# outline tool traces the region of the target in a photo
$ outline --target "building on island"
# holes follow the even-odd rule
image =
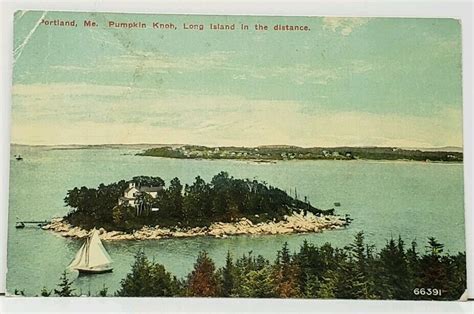
[[[150,196],[155,199],[160,191],[163,190],[163,186],[142,186],[138,187],[134,182],[129,182],[129,187],[124,191],[123,196],[118,199],[118,205],[126,205],[131,206],[136,208],[140,205],[139,202],[140,196],[146,195],[146,194]]]

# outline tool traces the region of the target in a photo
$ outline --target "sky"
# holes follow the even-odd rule
[[[319,146],[378,146],[425,147],[462,146],[461,24],[455,19],[292,17],[197,16],[80,13],[17,11],[14,21],[12,143],[38,145],[158,143],[195,144],[213,146],[297,145],[306,147]],[[257,23],[268,25],[309,25],[310,32],[256,31],[252,26]],[[184,24],[236,23],[236,31],[182,30]],[[67,28],[39,25],[41,19],[77,20],[78,27]],[[148,29],[120,29],[107,27],[108,21],[148,23]],[[173,23],[178,30],[151,29],[152,22]],[[95,20],[99,26],[94,28],[81,27],[84,20]],[[248,31],[240,31],[240,24],[250,25]]]

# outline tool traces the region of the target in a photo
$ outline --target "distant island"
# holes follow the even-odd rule
[[[129,181],[124,180],[106,185],[101,184],[96,188],[76,187],[68,191],[64,199],[66,206],[72,210],[61,219],[56,219],[44,228],[59,232],[65,236],[83,238],[91,228],[104,229],[101,233],[104,239],[155,239],[165,237],[180,237],[206,235],[220,237],[242,234],[281,234],[301,232],[319,232],[325,229],[335,229],[345,227],[352,220],[348,217],[341,217],[334,214],[334,209],[323,210],[313,207],[307,197],[300,201],[296,191],[294,197],[280,189],[256,180],[234,178],[225,172],[220,172],[208,183],[198,176],[192,184],[183,186],[178,178],[173,178],[167,188],[161,177],[138,176]]]
[[[424,150],[416,149],[405,149],[394,147],[340,147],[326,148],[318,147],[306,148],[295,146],[278,145],[270,146],[246,147],[211,147],[191,145],[172,145],[168,146],[162,146],[146,149],[136,155],[145,156],[186,159],[221,159],[244,160],[252,160],[258,162],[268,162],[286,160],[355,160],[359,159],[368,160],[402,160],[423,161],[446,162],[463,162],[463,153],[458,151],[428,149]]]

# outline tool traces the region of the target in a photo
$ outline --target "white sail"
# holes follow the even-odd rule
[[[94,230],[90,239],[90,243],[88,253],[89,253],[88,266],[92,268],[110,264],[111,263],[111,259],[109,255],[106,251],[99,237],[97,230]]]
[[[112,263],[111,259],[109,255],[102,244],[97,230],[93,229],[88,237],[76,255],[74,259],[71,263],[68,268],[75,269],[80,271],[89,272],[95,272],[108,271],[112,270],[111,263]]]
[[[88,238],[83,244],[77,253],[74,259],[68,267],[69,268],[73,269],[77,267],[83,267],[86,265],[85,262],[85,255],[86,257],[85,251],[87,246]]]

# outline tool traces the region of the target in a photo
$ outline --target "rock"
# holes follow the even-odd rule
[[[294,215],[288,216],[284,216],[284,220],[276,222],[275,219],[266,223],[261,222],[255,225],[248,219],[244,217],[240,219],[227,223],[221,222],[216,222],[207,227],[196,227],[188,229],[178,228],[161,228],[157,225],[153,227],[145,226],[131,234],[127,234],[123,232],[115,231],[108,232],[103,228],[99,228],[99,234],[103,240],[136,240],[157,239],[173,237],[181,238],[179,237],[211,236],[223,238],[233,235],[240,235],[247,234],[251,235],[274,234],[306,233],[311,232],[321,232],[326,229],[340,229],[347,225],[347,221],[338,216],[316,216],[310,213],[305,216],[300,213],[295,213]],[[89,232],[78,227],[74,227],[66,223],[60,218],[51,219],[51,223],[43,227],[43,229],[55,232],[65,237],[82,238],[88,236]]]

